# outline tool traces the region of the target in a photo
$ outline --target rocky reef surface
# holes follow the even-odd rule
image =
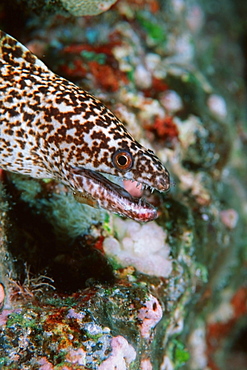
[[[245,369],[247,365],[245,336],[247,307],[246,264],[247,260],[246,127],[246,88],[244,51],[240,41],[246,41],[246,31],[241,13],[242,2],[221,1],[145,0],[119,0],[111,9],[97,16],[65,17],[55,11],[48,15],[29,13],[25,2],[0,7],[0,27],[16,37],[53,70],[96,96],[117,115],[140,143],[154,150],[169,170],[172,180],[171,191],[166,194],[144,192],[145,197],[158,208],[159,218],[151,223],[142,224],[78,203],[63,185],[52,181],[34,179],[1,171],[0,196],[0,304],[0,369],[66,370],[75,369],[161,370],[184,369]]]

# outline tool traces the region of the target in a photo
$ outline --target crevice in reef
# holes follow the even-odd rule
[[[19,192],[11,182],[7,180],[5,183],[5,188],[10,206],[8,212],[10,223],[7,231],[8,239],[8,249],[13,258],[15,270],[18,276],[17,280],[22,284],[27,278],[27,273],[31,276],[36,277],[40,275],[50,277],[53,281],[52,285],[61,293],[71,293],[83,288],[93,282],[109,282],[113,281],[113,275],[111,267],[99,249],[94,248],[98,238],[88,235],[82,235],[75,238],[63,238],[48,220],[40,213],[26,202],[21,200]]]

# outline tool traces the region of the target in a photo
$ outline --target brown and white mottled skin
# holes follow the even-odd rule
[[[85,201],[93,206],[98,206],[139,221],[148,221],[158,217],[155,208],[145,201],[133,197],[122,188],[106,179],[99,172],[139,182],[143,185],[162,191],[166,191],[170,187],[169,173],[152,151],[143,147],[129,134],[124,126],[109,109],[93,96],[65,79],[54,74],[36,57],[27,49],[13,38],[0,31],[0,167],[6,170],[31,176],[35,178],[52,178],[68,185],[74,192],[78,201]]]

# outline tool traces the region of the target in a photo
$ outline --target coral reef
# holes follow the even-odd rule
[[[21,41],[43,60],[55,72],[62,75],[100,98],[123,122],[140,143],[154,150],[170,171],[173,184],[168,195],[135,188],[136,194],[145,196],[158,210],[159,219],[145,225],[77,203],[64,186],[53,181],[37,180],[1,172],[0,195],[1,206],[0,221],[0,302],[2,311],[0,315],[0,369],[113,369],[154,370],[191,369],[246,369],[246,246],[247,242],[246,231],[246,114],[245,110],[246,88],[243,72],[244,58],[238,39],[247,33],[238,5],[228,1],[164,1],[150,0],[140,1],[120,0],[110,10],[96,17],[66,18],[52,14],[42,23],[39,16],[31,15],[22,30]],[[0,12],[0,22],[4,23],[11,16],[6,12]]]
[[[51,13],[51,14],[55,13],[59,14],[77,16],[75,17],[90,15],[96,15],[106,11],[118,0],[16,0],[19,8],[21,7],[25,13],[25,7],[33,11],[38,14],[41,12],[47,14]]]
[[[103,0],[105,1],[99,0],[60,0],[65,9],[72,15],[74,16],[91,15],[96,15],[101,13],[109,9],[111,5],[115,3],[117,1],[115,0]]]
[[[139,223],[131,221],[125,221],[114,217],[112,226],[116,234],[116,238],[110,236],[105,238],[103,244],[104,252],[110,257],[115,258],[116,262],[120,264],[121,266],[126,267],[130,265],[135,267],[139,271],[151,275],[163,277],[168,277],[172,270],[172,263],[169,257],[170,250],[168,245],[165,245],[165,241],[167,236],[163,229],[154,222],[150,222],[149,224],[141,226]]]

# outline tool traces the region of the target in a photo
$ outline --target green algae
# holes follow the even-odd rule
[[[44,303],[48,305],[50,305],[54,307],[60,308],[65,307],[73,307],[77,305],[77,303],[76,298],[72,297],[65,297],[61,296],[61,297],[56,296],[54,297],[44,297]]]
[[[175,369],[179,369],[180,368],[190,359],[190,355],[188,351],[185,347],[185,346],[181,341],[174,339],[172,342],[174,347],[173,348],[172,350],[174,354],[173,354],[172,358],[173,356],[175,364]]]
[[[150,19],[150,13],[144,12],[138,12],[137,15],[137,19],[141,25],[145,30],[148,33],[146,34],[157,43],[160,43],[165,44],[167,40],[166,35],[166,34],[163,27],[158,23],[156,19]]]
[[[80,55],[88,61],[95,61],[102,65],[105,64],[107,56],[103,53],[97,53],[93,51],[91,51],[83,50]]]
[[[36,321],[32,316],[25,314],[23,316],[23,313],[13,313],[8,316],[8,319],[6,325],[8,328],[21,327],[25,329],[30,328],[34,328],[36,325]]]

